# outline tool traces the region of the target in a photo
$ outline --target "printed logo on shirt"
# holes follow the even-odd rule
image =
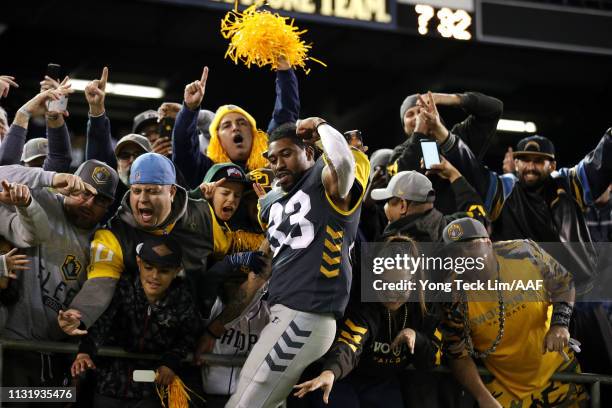
[[[247,335],[239,330],[231,329],[226,330],[223,336],[218,340],[220,343],[234,348],[241,352],[246,351],[250,351],[258,339],[258,335],[252,333]]]
[[[61,269],[64,276],[65,280],[75,280],[77,279],[82,268],[81,263],[77,260],[75,256],[69,254],[65,259]]]

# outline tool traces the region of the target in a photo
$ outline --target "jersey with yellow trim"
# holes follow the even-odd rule
[[[266,236],[270,244],[273,255],[272,264],[272,274],[269,286],[269,301],[271,305],[279,303],[296,310],[317,313],[334,313],[338,318],[342,315],[348,302],[352,275],[349,257],[349,251],[355,241],[360,214],[362,197],[366,187],[369,170],[369,163],[364,153],[353,151],[356,162],[356,178],[351,191],[351,208],[347,211],[343,211],[335,206],[327,194],[322,181],[322,172],[326,163],[321,156],[287,194],[274,189],[259,201],[259,219],[263,226],[267,226]]]
[[[99,278],[110,278],[119,279],[124,272],[132,274],[138,272],[136,260],[136,246],[145,240],[147,236],[166,234],[181,245],[183,253],[183,264],[188,282],[193,290],[193,294],[202,312],[206,315],[215,300],[216,293],[207,293],[206,274],[210,254],[219,259],[226,253],[230,245],[226,232],[217,220],[211,207],[206,201],[183,198],[177,193],[176,206],[181,208],[173,208],[175,221],[169,224],[165,228],[151,231],[139,229],[126,202],[109,222],[107,228],[96,231],[94,238],[91,243],[91,263],[88,273],[88,279]]]

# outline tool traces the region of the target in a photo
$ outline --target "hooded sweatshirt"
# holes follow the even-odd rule
[[[70,303],[85,281],[86,275],[85,271],[89,262],[89,243],[93,230],[86,230],[78,228],[68,221],[63,206],[64,197],[50,191],[47,187],[51,186],[54,172],[48,172],[41,169],[13,165],[0,167],[0,178],[27,185],[31,188],[32,202],[27,208],[17,208],[16,213],[6,206],[0,206],[0,234],[20,248],[27,248],[26,253],[31,261],[29,270],[18,272],[17,284],[19,289],[19,301],[12,306],[0,310],[7,322],[0,332],[3,337],[24,340],[59,340],[65,337],[57,322],[58,311],[67,309]]]
[[[136,246],[145,240],[148,235],[168,235],[181,244],[183,252],[183,262],[187,283],[199,309],[206,317],[216,297],[216,288],[206,284],[209,257],[213,255],[220,258],[226,253],[230,245],[225,229],[217,220],[211,207],[206,201],[189,199],[186,190],[176,185],[177,191],[173,201],[170,214],[164,223],[151,231],[140,227],[134,218],[129,202],[130,192],[126,193],[118,211],[105,228],[96,231],[91,246],[91,266],[88,271],[88,278],[80,294],[76,297],[71,306],[82,313],[82,321],[87,328],[93,324],[110,303],[118,280],[125,273],[133,275],[137,273],[136,256]]]

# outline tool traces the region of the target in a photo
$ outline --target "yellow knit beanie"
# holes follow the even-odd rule
[[[235,105],[224,105],[218,108],[212,121],[209,127],[209,131],[211,136],[210,142],[207,149],[207,155],[213,162],[218,163],[231,162],[231,160],[222,146],[218,134],[218,127],[223,117],[229,113],[238,113],[244,116],[251,125],[253,138],[250,155],[246,164],[246,169],[251,170],[267,166],[268,162],[262,155],[267,149],[267,144],[268,138],[265,132],[258,129],[254,118],[247,112],[243,109]]]

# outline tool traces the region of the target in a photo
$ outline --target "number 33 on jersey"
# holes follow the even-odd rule
[[[333,313],[341,316],[348,301],[351,281],[351,268],[349,260],[349,250],[352,246],[357,232],[363,195],[365,191],[369,173],[369,164],[366,155],[354,149],[356,164],[356,178],[351,191],[351,205],[348,211],[344,211],[336,206],[327,195],[322,182],[322,172],[326,162],[320,157],[316,162],[287,193],[274,189],[259,201],[259,218],[273,253],[272,272],[269,288],[269,300],[271,305],[278,303],[297,310],[315,313]]]

